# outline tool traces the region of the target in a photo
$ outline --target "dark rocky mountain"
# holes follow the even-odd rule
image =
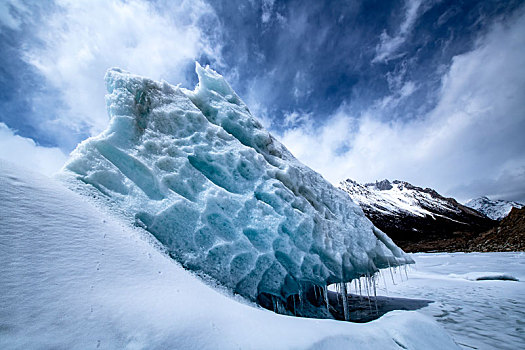
[[[506,217],[502,220],[498,226],[482,234],[474,239],[471,244],[471,251],[525,251],[525,208],[518,209],[514,207]]]
[[[396,180],[391,182],[387,180],[365,184],[360,184],[349,179],[340,183],[340,188],[349,194],[354,201],[361,206],[366,215],[374,224],[388,235],[402,248],[407,251],[464,251],[469,250],[470,242],[481,234],[495,227],[498,222],[473,209],[458,203],[455,199],[443,197],[433,189],[417,187],[407,182]]]

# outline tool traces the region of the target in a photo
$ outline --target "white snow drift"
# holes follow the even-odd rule
[[[19,168],[0,160],[0,349],[283,349],[447,349],[457,347],[443,329],[430,319],[416,312],[392,312],[375,321],[366,324],[288,317],[241,303],[204,284],[155,247],[141,229],[133,229],[120,223],[89,203],[86,198],[71,192],[55,181]]]
[[[348,281],[360,276],[371,275],[380,269],[414,262],[367,219],[360,208],[351,201],[346,194],[334,187],[320,175],[296,160],[288,150],[271,136],[252,115],[221,75],[208,68],[197,65],[199,84],[193,92],[162,82],[157,82],[115,69],[109,70],[106,76],[108,110],[111,118],[110,125],[103,133],[80,144],[65,167],[62,175],[75,190],[102,198],[153,234],[185,268],[206,273],[230,289],[252,300],[264,292],[281,299],[299,293],[308,287]]]

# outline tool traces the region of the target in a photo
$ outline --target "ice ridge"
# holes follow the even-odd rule
[[[158,82],[116,69],[109,70],[105,77],[107,90],[106,101],[110,120],[108,128],[99,135],[85,140],[73,151],[60,176],[75,190],[104,200],[151,233],[163,244],[172,256],[188,269],[209,275],[225,286],[251,300],[256,300],[262,292],[282,299],[300,293],[306,288],[350,281],[361,276],[371,276],[380,269],[413,263],[412,259],[371,223],[345,193],[333,186],[320,175],[301,163],[257,121],[222,76],[210,69],[196,64],[199,85],[192,91],[162,82]]]

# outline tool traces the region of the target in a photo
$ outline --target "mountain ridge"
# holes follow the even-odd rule
[[[453,198],[446,198],[433,189],[415,186],[405,181],[398,180],[390,181],[386,179],[372,183],[360,184],[353,180],[348,179],[341,182],[339,187],[348,194],[363,210],[368,218],[378,227],[385,232],[401,247],[409,251],[424,251],[440,249],[451,250],[457,250],[464,246],[466,237],[484,232],[494,227],[497,223],[474,209],[463,205]],[[435,243],[441,240],[451,244],[451,240],[457,242],[449,246]]]
[[[471,251],[480,251],[484,252],[493,251],[521,251],[525,250],[525,207],[521,208],[512,207],[508,215],[506,216],[500,221],[498,226],[491,229],[477,237],[471,243]]]
[[[473,199],[466,202],[465,205],[474,209],[482,213],[491,219],[500,221],[501,220],[508,216],[512,209],[513,208],[521,209],[521,208],[525,207],[525,204],[517,202],[497,199],[498,200],[490,200],[487,196],[484,196]]]

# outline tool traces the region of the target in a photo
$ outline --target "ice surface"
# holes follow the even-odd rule
[[[287,149],[272,137],[250,113],[248,109],[223,78],[211,69],[196,65],[199,83],[193,92],[162,82],[157,82],[115,69],[109,70],[105,77],[108,93],[106,99],[111,121],[106,131],[81,143],[72,154],[61,175],[75,190],[102,198],[153,234],[169,251],[171,255],[189,269],[209,275],[232,290],[252,300],[265,293],[281,298],[296,294],[309,287],[349,281],[360,276],[374,274],[378,269],[412,263],[412,259],[403,252],[365,217],[361,209],[351,201],[345,193],[334,187],[317,173],[297,161]]]
[[[399,349],[399,344],[408,349],[452,349],[457,348],[449,335],[433,320],[416,312],[394,311],[368,324],[358,324],[282,316],[238,301],[205,284],[151,244],[151,236],[140,229],[134,229],[91,203],[87,199],[66,189],[61,183],[0,161],[0,350],[51,349],[344,349]]]
[[[412,254],[416,263],[415,267],[410,271],[408,279],[399,284],[402,274],[393,274],[397,284],[386,278],[387,290],[383,283],[378,283],[378,293],[382,295],[387,294],[392,297],[421,298],[434,301],[426,307],[417,311],[432,317],[447,329],[458,343],[465,349],[525,349],[524,317],[525,311],[525,252],[497,252],[493,253],[424,253]],[[514,281],[497,278],[504,276],[518,280]]]

